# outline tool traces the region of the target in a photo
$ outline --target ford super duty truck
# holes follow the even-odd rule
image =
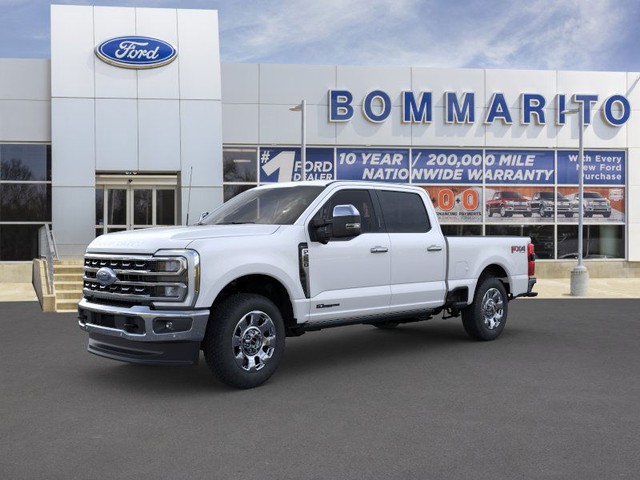
[[[431,202],[423,188],[358,182],[320,182],[314,181],[260,186],[234,197],[193,226],[160,228],[107,234],[97,238],[88,246],[84,262],[83,298],[79,304],[79,327],[89,333],[88,352],[113,359],[144,364],[196,364],[202,349],[208,366],[223,383],[243,389],[260,385],[274,373],[284,354],[285,338],[338,325],[369,324],[387,330],[403,323],[429,319],[434,315],[461,316],[465,331],[477,340],[495,340],[506,325],[509,300],[522,296],[533,296],[535,253],[529,237],[444,237]]]

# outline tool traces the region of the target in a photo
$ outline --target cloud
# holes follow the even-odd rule
[[[637,18],[639,8],[633,0],[601,0],[590,2],[567,0],[560,2],[553,0],[463,2],[360,0],[345,2],[335,0],[311,2],[283,1],[250,3],[251,7],[264,6],[257,12],[253,7],[239,11],[226,4],[221,7],[221,30],[223,58],[227,62],[242,61],[257,62],[284,61],[288,63],[334,63],[423,66],[552,69],[605,69],[610,67],[612,52],[635,34],[628,19]]]

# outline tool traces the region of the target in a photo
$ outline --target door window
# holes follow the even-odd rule
[[[422,198],[417,194],[407,192],[393,191],[378,191],[385,223],[388,233],[423,233],[429,231],[431,228],[428,216]]]
[[[368,190],[358,189],[351,190],[341,190],[335,193],[323,206],[316,214],[313,220],[323,221],[332,220],[334,207],[338,205],[354,205],[358,210],[361,217],[361,234],[383,232],[381,219],[374,208],[371,196]]]

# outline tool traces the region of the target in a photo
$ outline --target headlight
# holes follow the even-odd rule
[[[167,307],[171,308],[182,307],[192,307],[196,302],[200,287],[200,258],[198,253],[193,250],[159,250],[154,256],[159,258],[156,262],[157,285],[155,287],[156,295],[164,298],[153,302],[154,307]]]

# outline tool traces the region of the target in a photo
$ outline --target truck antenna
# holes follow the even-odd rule
[[[191,194],[192,182],[193,166],[191,166],[190,169],[190,176],[188,188],[188,202],[186,218],[186,225],[189,225],[189,218],[190,206]]]

